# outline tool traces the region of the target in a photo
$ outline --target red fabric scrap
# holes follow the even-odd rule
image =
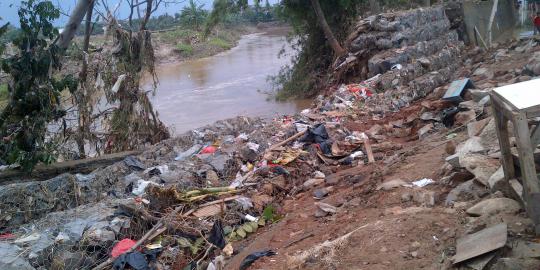
[[[204,148],[203,148],[201,152],[199,153],[202,154],[212,154],[216,152],[217,150],[218,149],[214,146],[208,146]]]
[[[136,241],[126,238],[124,239],[123,239],[114,246],[112,250],[111,255],[114,258],[116,258],[126,252],[133,246],[136,244]]]

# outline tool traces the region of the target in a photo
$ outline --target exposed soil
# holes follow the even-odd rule
[[[459,227],[460,217],[455,210],[443,207],[440,200],[436,201],[437,206],[433,208],[425,208],[414,202],[401,203],[401,195],[411,192],[411,188],[401,187],[391,191],[374,192],[379,179],[369,176],[369,172],[376,166],[365,166],[360,181],[342,181],[333,194],[322,201],[335,205],[341,205],[340,211],[332,217],[316,218],[313,214],[316,208],[310,191],[301,193],[294,197],[283,200],[283,212],[287,214],[283,220],[264,229],[248,239],[251,243],[240,242],[235,247],[239,252],[227,266],[236,270],[244,257],[253,252],[269,248],[277,251],[279,255],[258,260],[251,269],[287,269],[290,265],[291,256],[300,251],[308,249],[327,240],[333,240],[361,226],[367,226],[353,234],[348,242],[338,250],[334,258],[328,258],[328,263],[315,262],[305,265],[301,269],[429,269],[438,264],[445,247],[454,245],[456,231]],[[399,178],[409,182],[423,178],[437,178],[439,170],[444,163],[444,148],[439,146],[444,140],[434,139],[429,142],[413,143],[407,147],[415,152],[396,168],[383,178],[386,180]],[[313,236],[293,244],[289,243],[311,232]],[[443,193],[440,187],[430,186],[425,189]],[[410,253],[414,251],[419,252],[415,258]]]

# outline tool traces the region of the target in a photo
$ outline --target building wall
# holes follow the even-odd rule
[[[488,26],[493,6],[494,0],[489,0],[487,1],[464,1],[463,5],[464,17],[467,33],[472,44],[482,46],[480,39],[474,31],[475,25],[483,40],[487,43],[489,42],[488,33]],[[513,38],[514,30],[516,26],[516,11],[513,0],[499,0],[497,10],[492,27],[492,38],[493,42],[498,42]]]

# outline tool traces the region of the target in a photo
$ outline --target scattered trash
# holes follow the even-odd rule
[[[266,250],[264,251],[256,252],[252,253],[245,258],[244,259],[241,264],[239,268],[239,270],[244,270],[246,269],[257,260],[262,257],[268,256],[272,256],[277,255],[277,253],[271,250]]]
[[[150,185],[159,185],[151,181],[147,181],[140,179],[137,181],[137,185],[133,187],[132,193],[135,195],[140,196],[145,193],[145,191],[149,184]]]
[[[422,178],[424,179],[421,179],[417,181],[412,182],[413,185],[419,187],[424,187],[430,184],[435,183],[435,181],[431,179],[426,178]]]
[[[7,240],[11,240],[16,238],[16,236],[14,234],[10,233],[3,233],[1,234],[0,235],[0,241]]]
[[[140,170],[145,170],[146,168],[142,162],[137,159],[137,158],[133,156],[129,156],[124,159],[124,163],[129,167],[133,169]]]
[[[204,147],[199,154],[213,154],[217,151],[217,147],[213,146],[206,146],[208,147]]]
[[[463,78],[465,79],[457,80],[453,81],[448,88],[448,89],[442,98],[442,100],[444,100],[458,103],[463,101],[463,97],[462,97],[464,90],[468,89],[469,88],[473,88],[474,86],[472,82],[469,78]]]
[[[441,114],[442,123],[446,126],[444,127],[449,127],[453,126],[455,121],[454,120],[455,115],[459,112],[459,108],[457,107],[452,107],[450,108],[444,109],[442,113]]]
[[[219,219],[214,222],[214,223],[209,236],[208,241],[221,249],[225,248],[226,243],[224,237],[224,233],[222,223]]]
[[[113,263],[113,269],[118,270],[122,270],[126,268],[126,265],[129,265],[132,269],[137,270],[150,270],[150,268],[148,264],[148,262],[145,255],[138,251],[133,251],[135,252],[126,253],[119,256]]]
[[[311,127],[307,129],[307,131],[302,138],[299,139],[299,141],[309,143],[322,143],[326,142],[329,138],[329,136],[324,125],[325,124],[318,124],[311,128]]]
[[[260,146],[258,144],[250,142],[249,141],[246,145],[248,148],[256,152],[258,152]]]
[[[250,138],[249,137],[246,133],[242,133],[238,135],[236,139],[239,141],[246,141]]]
[[[143,173],[147,173],[150,177],[160,175],[165,174],[170,171],[168,165],[160,165],[162,166],[157,166],[149,168],[143,171]]]
[[[391,69],[392,70],[401,70],[402,69],[402,65],[400,64],[396,64],[392,66]]]
[[[38,233],[36,232],[31,234],[20,238],[14,241],[14,243],[18,244],[22,244],[30,242],[33,242],[39,240],[41,237],[42,236]]]
[[[181,161],[192,156],[196,154],[201,150],[202,146],[198,144],[196,144],[192,146],[192,147],[185,151],[181,153],[178,153],[175,159],[175,161]]]

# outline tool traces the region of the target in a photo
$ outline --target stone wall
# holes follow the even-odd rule
[[[393,13],[387,13],[376,15],[360,20],[348,40],[349,55],[357,59],[346,66],[349,69],[362,70],[360,77],[365,79],[377,76],[370,88],[379,94],[369,102],[377,103],[376,109],[380,112],[395,111],[415,100],[425,96],[441,85],[451,80],[461,61],[461,54],[464,44],[458,32],[462,18],[457,11],[460,7],[450,9],[443,6],[436,6],[429,8],[423,8]],[[452,22],[446,15],[447,10],[452,10]]]

